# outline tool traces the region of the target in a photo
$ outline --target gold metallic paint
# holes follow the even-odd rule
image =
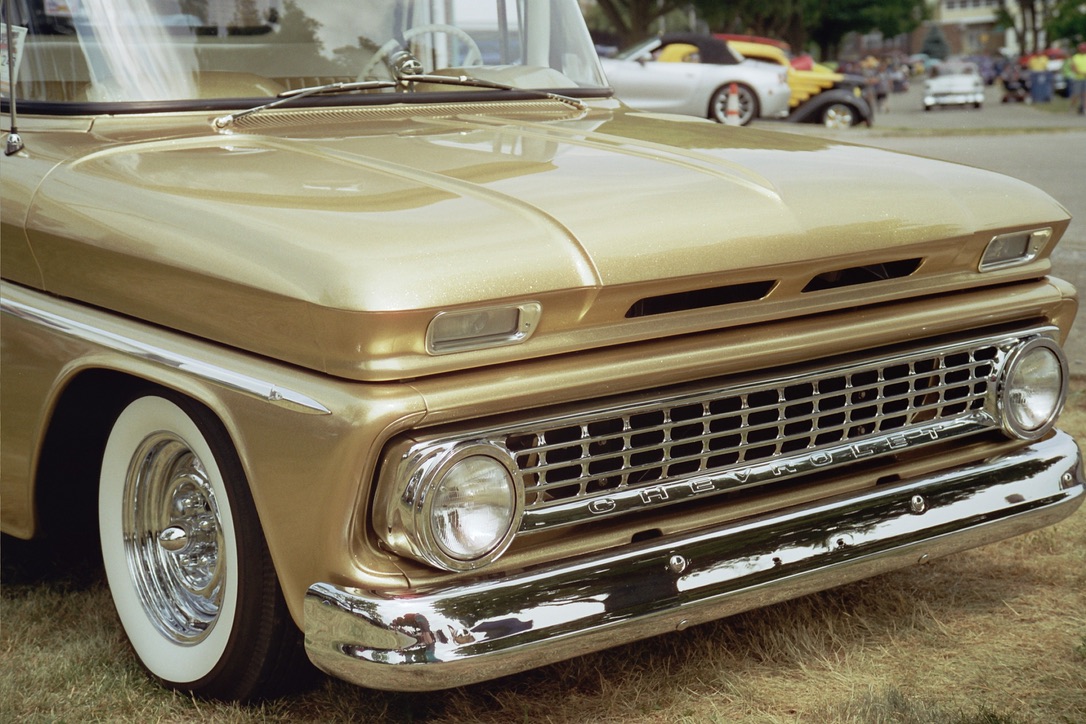
[[[305,589],[316,580],[375,589],[441,577],[382,552],[365,518],[384,441],[423,425],[454,423],[759,369],[982,326],[1038,320],[1069,328],[1078,301],[1069,285],[1047,279],[1050,247],[1031,264],[981,275],[974,269],[993,234],[1051,225],[1057,239],[1069,223],[1065,209],[1031,186],[986,172],[825,141],[630,113],[602,100],[581,120],[428,115],[423,105],[409,119],[308,125],[264,123],[259,133],[214,134],[206,114],[21,120],[26,153],[2,159],[4,296],[297,390],[332,410],[327,416],[295,413],[157,361],[69,338],[60,332],[4,319],[3,530],[26,537],[34,533],[36,460],[51,410],[68,382],[85,370],[107,369],[183,392],[206,405],[222,420],[239,453],[290,608],[299,621]],[[544,311],[537,334],[523,345],[432,358],[424,352],[425,327],[438,311],[498,303],[540,301]],[[779,282],[764,301],[626,320],[630,305],[647,296],[768,278]],[[821,271],[912,257],[925,259],[917,274],[894,282],[804,294],[804,283]],[[516,567],[585,550],[582,542],[541,537],[498,564]],[[584,538],[594,546],[619,544],[643,526],[617,522]],[[866,483],[856,480],[785,496],[797,502]],[[733,513],[709,512],[681,520],[682,527],[728,520]],[[655,528],[674,530],[662,515]]]
[[[815,139],[667,120],[602,104],[578,121],[496,115],[428,115],[425,105],[398,122],[373,120],[360,110],[357,124],[274,126],[280,111],[268,111],[259,133],[216,134],[199,114],[95,119],[91,133],[72,134],[30,116],[22,123],[29,156],[4,159],[4,178],[18,184],[38,157],[72,159],[50,171],[27,204],[29,241],[42,278],[34,280],[26,253],[13,252],[20,282],[261,354],[351,379],[387,380],[673,335],[1042,275],[1048,268],[1047,252],[1033,264],[985,276],[975,273],[977,256],[993,235],[1026,225],[1053,225],[1057,237],[1067,225],[1066,211],[1030,186],[981,171]],[[522,348],[428,357],[422,339],[431,317],[442,310],[525,300],[545,302],[539,333]],[[781,281],[769,299],[728,309],[681,313],[666,320],[624,320],[625,311],[637,299],[665,292],[765,279],[768,274]],[[926,263],[912,278],[892,284],[798,295],[812,268],[829,269],[922,255]]]

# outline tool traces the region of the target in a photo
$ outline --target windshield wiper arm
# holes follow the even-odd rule
[[[218,117],[214,119],[213,124],[216,129],[225,129],[239,119],[254,114],[292,102],[306,97],[367,90],[395,88],[400,85],[397,81],[385,80],[375,80],[371,81],[339,82],[288,90],[279,93],[276,100],[236,113]]]
[[[557,101],[581,111],[587,110],[587,106],[581,101],[572,97],[544,90],[523,88],[467,75],[441,75],[424,73],[422,64],[408,51],[401,49],[388,55],[387,64],[398,84],[405,89],[411,90],[414,83],[424,83],[485,88],[497,90],[522,92]]]
[[[524,88],[465,75],[449,76],[422,73],[420,64],[404,52],[408,59],[394,58],[395,62],[390,65],[396,80],[375,80],[332,83],[282,91],[275,100],[237,113],[220,116],[213,120],[213,126],[220,130],[225,129],[241,118],[281,106],[306,97],[369,90],[396,88],[410,89],[414,83],[425,83],[466,87],[475,87],[526,93],[557,101],[581,111],[587,110],[587,105],[575,98],[545,90]]]
[[[426,74],[398,75],[398,80],[402,86],[407,87],[416,83],[425,83],[466,87],[475,87],[506,91],[520,92],[558,101],[581,111],[587,110],[587,106],[579,99],[546,90],[519,87],[466,75],[459,75],[453,76]]]

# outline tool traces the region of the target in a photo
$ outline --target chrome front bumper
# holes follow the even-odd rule
[[[316,665],[335,676],[372,688],[407,691],[440,689],[482,681],[722,617],[1027,532],[1067,518],[1083,501],[1085,483],[1079,449],[1069,435],[1060,432],[1014,453],[926,478],[692,534],[654,541],[504,577],[431,591],[367,591],[319,583],[309,588],[304,607],[306,650]]]

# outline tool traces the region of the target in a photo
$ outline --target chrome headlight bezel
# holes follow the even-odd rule
[[[505,447],[486,441],[472,441],[449,444],[422,445],[408,452],[396,468],[394,480],[388,481],[393,491],[374,508],[375,525],[384,542],[394,551],[440,569],[455,572],[475,570],[494,562],[507,550],[519,529],[524,507],[523,485],[511,453]],[[440,510],[435,507],[441,503],[440,488],[462,466],[473,462],[493,466],[492,470],[504,474],[508,506],[504,524],[496,527],[488,544],[475,554],[459,553],[444,543],[435,523]]]
[[[1030,441],[1040,439],[1054,428],[1067,398],[1069,370],[1065,355],[1057,342],[1048,337],[1034,337],[1009,351],[994,393],[994,413],[1007,437]],[[1036,355],[1046,355],[1051,363],[1054,376],[1051,402],[1039,417],[1039,422],[1030,423],[1022,413],[1023,403],[1018,397],[1024,393],[1022,387],[1015,382],[1016,375],[1022,370],[1024,365],[1036,359]]]

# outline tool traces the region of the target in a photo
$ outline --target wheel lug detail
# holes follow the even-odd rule
[[[189,543],[189,537],[187,532],[182,528],[178,526],[172,526],[163,530],[158,536],[159,545],[165,550],[171,552],[178,552],[184,549]]]

